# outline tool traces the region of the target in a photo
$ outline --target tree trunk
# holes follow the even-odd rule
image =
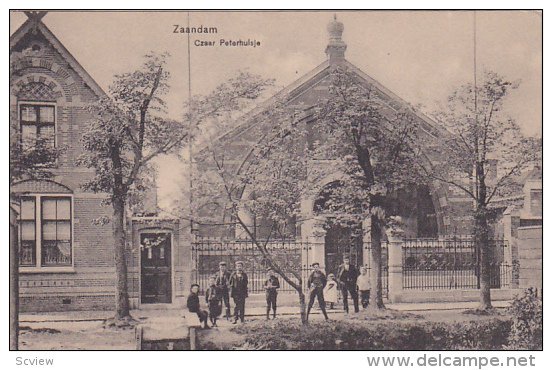
[[[115,320],[121,320],[130,317],[130,310],[127,279],[127,267],[125,255],[125,247],[126,243],[124,217],[125,207],[125,202],[123,196],[115,196],[113,202],[113,225],[114,251],[116,271],[116,309]]]
[[[306,299],[305,295],[302,291],[302,290],[297,292],[299,293],[300,309],[301,321],[303,325],[309,324],[308,323],[307,311],[306,304]]]
[[[479,278],[480,284],[480,309],[485,310],[492,308],[490,285],[491,287],[491,247],[489,244],[488,231],[488,214],[486,206],[487,190],[485,180],[484,163],[481,161],[476,164],[477,202],[475,216],[475,246],[476,250],[479,255],[479,264],[480,274]]]
[[[371,216],[371,253],[370,280],[372,283],[372,288],[370,292],[370,309],[376,309],[374,310],[385,309],[385,306],[383,302],[382,287],[382,255],[381,240],[382,234],[379,222],[376,216]]]
[[[10,249],[9,253],[10,269],[10,346],[10,350],[18,350],[19,322],[19,256],[17,232],[16,220],[14,219],[17,217],[12,210],[10,205],[10,237],[9,243]]]
[[[480,309],[485,310],[492,308],[491,293],[490,289],[491,285],[491,253],[488,235],[488,226],[485,209],[477,211],[475,223],[476,223],[475,232],[475,247],[479,254],[480,259],[479,264],[480,262]]]

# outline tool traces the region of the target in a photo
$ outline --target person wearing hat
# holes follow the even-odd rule
[[[349,312],[348,303],[348,293],[350,293],[353,300],[354,309],[357,314],[359,311],[359,299],[357,289],[357,279],[360,274],[358,270],[354,265],[350,264],[350,258],[346,254],[343,258],[343,264],[340,265],[338,271],[338,280],[341,285],[341,289],[343,300],[343,304],[345,312],[348,313]]]
[[[199,284],[192,284],[190,289],[190,293],[187,299],[187,307],[190,313],[196,313],[201,323],[203,323],[205,330],[209,328],[207,323],[208,317],[208,312],[201,309],[200,305],[199,294]]]
[[[273,269],[268,269],[267,275],[268,275],[267,279],[264,284],[266,292],[266,300],[267,304],[266,315],[266,319],[269,320],[269,315],[272,307],[273,313],[273,319],[277,318],[276,317],[277,301],[277,290],[280,286],[279,279],[275,274]]]
[[[239,319],[243,324],[245,313],[245,301],[248,296],[248,279],[247,274],[243,271],[244,263],[241,261],[237,261],[235,265],[237,270],[231,274],[229,282],[230,294],[234,301],[235,306],[234,313],[234,320],[233,324],[237,323]]]
[[[308,280],[309,292],[309,301],[307,311],[307,321],[311,310],[314,303],[315,298],[317,298],[321,310],[326,320],[328,320],[328,316],[325,308],[325,304],[323,292],[327,280],[325,275],[320,269],[320,264],[316,262],[312,264],[313,271],[310,275]]]
[[[229,320],[231,313],[230,304],[229,287],[229,283],[231,274],[227,269],[227,264],[222,260],[219,264],[219,270],[216,275],[215,284],[220,294],[222,300],[226,309],[226,319]]]
[[[216,286],[216,278],[217,277],[213,276],[210,281],[210,287],[206,290],[205,294],[205,298],[209,311],[209,317],[212,327],[216,327],[217,323],[216,322],[222,311],[222,304],[220,295],[219,290]]]

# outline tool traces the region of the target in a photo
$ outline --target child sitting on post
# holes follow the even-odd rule
[[[200,308],[199,291],[199,284],[192,284],[190,289],[190,293],[187,299],[187,307],[190,313],[195,313],[198,317],[201,323],[203,323],[205,329],[209,329],[207,321],[208,317],[208,312]]]
[[[209,318],[211,323],[213,327],[217,327],[216,323],[218,316],[220,316],[222,312],[222,301],[220,292],[216,285],[216,276],[211,278],[210,287],[206,290],[206,294],[205,296],[209,311]]]

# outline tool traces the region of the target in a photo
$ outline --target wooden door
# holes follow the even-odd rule
[[[172,299],[171,274],[171,234],[167,233],[145,233],[140,235],[141,247],[141,303],[171,303]]]

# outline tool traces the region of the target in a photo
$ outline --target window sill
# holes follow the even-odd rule
[[[72,266],[61,266],[57,267],[20,267],[19,269],[19,273],[23,274],[44,273],[75,273],[76,271],[74,267]]]

